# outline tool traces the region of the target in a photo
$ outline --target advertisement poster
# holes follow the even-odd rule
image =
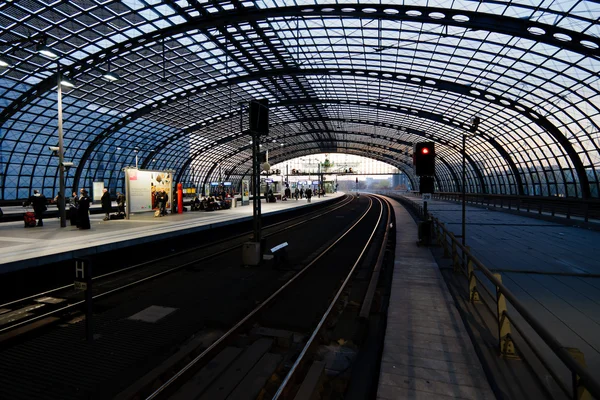
[[[104,184],[104,182],[93,182],[92,191],[93,201],[100,201],[103,194]]]
[[[126,194],[127,198],[128,210],[130,213],[151,211],[158,209],[158,203],[157,199],[159,192],[164,190],[168,196],[168,200],[166,206],[167,211],[171,208],[173,198],[172,189],[172,171],[156,171],[140,170],[133,168],[128,168],[125,175],[127,192]]]
[[[242,180],[241,197],[242,195],[242,205],[249,205],[249,181],[247,180]]]

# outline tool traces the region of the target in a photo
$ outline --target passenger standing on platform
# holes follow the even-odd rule
[[[158,214],[161,218],[163,215],[163,205],[165,202],[163,191],[158,191],[157,194],[157,206],[159,214]]]
[[[34,190],[33,195],[29,198],[28,202],[34,208],[35,217],[38,221],[37,226],[43,226],[43,212],[47,210],[46,201],[47,203],[46,197],[37,190]]]
[[[101,198],[101,201],[102,209],[105,214],[104,221],[109,221],[110,213],[112,208],[110,195],[107,189],[105,187],[103,190],[103,194]]]
[[[301,200],[304,196],[304,188],[300,189],[300,198]]]
[[[312,191],[309,186],[309,188],[306,189],[306,193],[304,194],[306,194],[307,202],[311,202],[312,192]]]
[[[299,197],[299,190],[297,186],[295,189],[294,196],[297,201]]]
[[[63,196],[62,193],[59,192],[55,198],[54,199],[55,202],[57,206],[59,213],[58,217],[60,220],[60,218],[64,204],[63,200]]]
[[[121,214],[125,214],[125,202],[126,200],[125,195],[119,192],[117,192],[117,200],[116,198],[118,209],[118,213]]]
[[[161,205],[161,215],[167,215],[166,207],[168,203],[169,199],[169,197],[165,190],[163,190],[162,193],[163,199]]]
[[[76,226],[77,224],[77,213],[79,201],[79,199],[76,192],[72,192],[72,196],[70,199],[69,215],[70,223],[71,226]]]
[[[89,229],[91,228],[89,216],[89,211],[90,205],[92,201],[89,197],[87,192],[85,189],[81,189],[80,192],[81,194],[78,201],[79,206],[77,212],[78,225],[77,225],[79,229]]]
[[[273,189],[269,189],[269,200],[268,198],[267,203],[275,203],[275,196],[273,194]]]

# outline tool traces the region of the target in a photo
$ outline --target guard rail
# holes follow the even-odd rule
[[[451,257],[454,272],[466,277],[468,285],[468,297],[471,303],[484,303],[496,318],[498,333],[498,347],[500,355],[509,358],[516,358],[523,357],[524,353],[518,349],[511,332],[513,327],[556,382],[566,396],[575,400],[589,400],[591,395],[600,400],[600,384],[590,373],[585,366],[584,355],[577,349],[564,347],[555,336],[538,321],[533,315],[502,282],[501,275],[491,271],[471,253],[468,246],[463,247],[459,239],[445,227],[444,223],[430,214],[425,215],[422,205],[402,196],[390,195],[411,208],[423,219],[430,218],[434,224],[434,231],[438,244],[442,247],[445,257]],[[507,300],[512,307],[552,351],[570,372],[571,378],[570,387],[559,377],[559,373],[553,368],[548,360],[536,346],[523,329],[515,320],[514,316],[507,311]],[[479,276],[474,272],[479,271],[496,288],[495,294],[489,291]],[[480,294],[480,289],[486,291],[490,298],[495,300],[495,312]]]
[[[600,220],[600,199],[585,199],[565,197],[539,196],[528,196],[485,194],[466,194],[466,202],[473,205],[479,205],[487,207],[496,207],[541,215],[562,216],[568,219],[576,218],[580,218],[587,222],[590,220]],[[450,201],[462,201],[462,193],[450,192],[440,192],[432,195],[432,199]]]

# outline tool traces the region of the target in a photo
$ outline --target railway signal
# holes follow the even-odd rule
[[[434,142],[421,142],[414,144],[413,153],[413,165],[417,176],[435,176],[435,151]]]

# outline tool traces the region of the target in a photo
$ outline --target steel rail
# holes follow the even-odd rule
[[[238,244],[194,260],[156,273],[129,283],[93,296],[92,299],[98,299],[156,278],[183,269],[190,265],[213,258],[226,253],[241,246]],[[0,329],[0,334],[7,332],[58,313],[66,311],[85,303],[85,301],[81,300],[50,311],[7,326]],[[286,227],[275,232],[270,233],[263,236],[266,238],[310,221],[314,219],[319,218],[326,214],[334,211],[348,204],[353,200],[353,196],[348,196],[350,200],[331,209],[325,212]],[[139,267],[157,261],[173,257],[176,255],[169,255],[134,266]],[[118,272],[122,272],[134,268],[128,267],[125,269],[116,271],[99,276],[94,279],[111,275]],[[270,227],[302,217],[300,216],[268,226]],[[68,285],[62,288],[71,288],[73,285]],[[179,256],[188,252],[188,251],[178,253]],[[207,247],[224,242],[220,241]],[[200,249],[207,246],[199,246],[196,250]]]
[[[384,196],[376,196],[382,198],[387,207],[388,212],[387,215],[386,227],[383,239],[383,244],[378,255],[371,277],[367,291],[364,297],[360,312],[358,317],[365,319],[369,316],[374,295],[377,287],[387,245],[389,233],[391,228],[390,224],[391,218],[391,208],[390,204]]]
[[[259,305],[255,308],[239,321],[224,334],[201,353],[188,363],[169,379],[147,397],[146,400],[151,400],[155,399],[167,390],[172,388],[176,381],[202,360],[208,357],[214,352],[227,340],[256,315],[269,305],[286,289],[302,276],[319,260],[332,249],[346,236],[367,216],[373,205],[373,201],[369,198],[370,202],[366,212],[334,242],[325,249],[300,271],[291,278]]]
[[[452,237],[451,239],[461,251],[464,254],[472,261],[476,268],[480,270],[497,289],[510,303],[514,308],[533,329],[536,333],[571,372],[578,375],[583,386],[596,398],[600,398],[600,384],[588,371],[588,369],[579,364],[575,359],[552,333],[543,326],[541,322],[528,310],[507,287],[494,276],[492,272],[456,239]],[[451,232],[436,218],[430,214],[436,225],[444,231],[449,237]],[[410,199],[404,198],[404,200],[410,202],[414,206],[419,207],[419,205]]]
[[[95,281],[110,276],[146,266],[153,263],[176,257],[206,248],[211,247],[249,235],[252,232],[246,232],[217,241],[187,249],[174,253],[137,264],[117,270],[93,277],[92,280]],[[69,284],[63,286],[11,301],[0,305],[1,309],[12,305],[56,292],[62,290],[72,288],[74,284]],[[340,203],[336,203],[326,206],[326,208],[334,207],[315,216],[276,232],[277,233],[281,232],[291,227],[296,226],[310,220],[317,218],[334,211],[350,203],[353,199],[351,195],[346,195]],[[301,215],[282,221],[274,223],[264,227],[263,229],[272,228],[282,224],[288,223],[291,221],[306,217]]]
[[[380,224],[384,210],[384,203],[380,198],[376,197],[376,199],[380,202],[381,206],[379,217],[367,241],[360,254],[332,301],[305,345],[279,387],[272,399],[273,400],[279,399],[285,389],[286,385],[290,382],[298,367],[303,360],[318,334],[321,330],[335,305],[352,277],[356,268],[361,261],[363,257],[370,245]],[[385,243],[383,245],[385,248]]]

